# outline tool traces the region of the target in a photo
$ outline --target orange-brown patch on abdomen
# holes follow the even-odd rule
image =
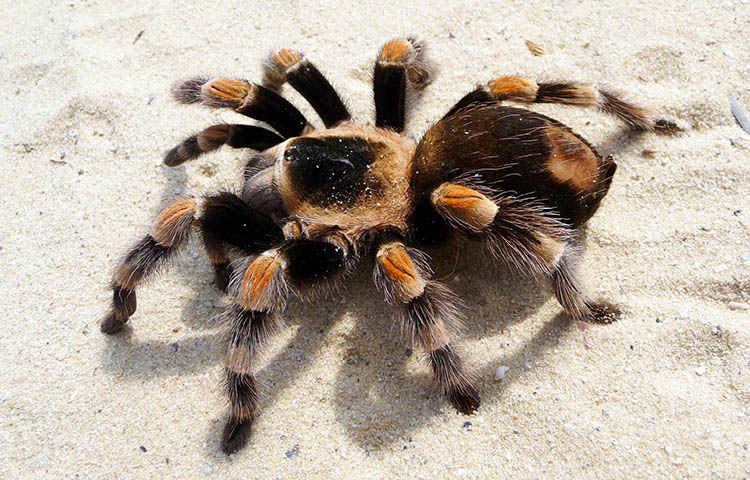
[[[563,183],[568,182],[574,186],[582,192],[589,192],[596,188],[599,175],[599,158],[596,153],[574,134],[554,125],[550,125],[545,133],[550,144],[550,154],[546,162],[546,169],[554,178]]]

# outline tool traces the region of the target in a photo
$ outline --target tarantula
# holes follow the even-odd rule
[[[257,351],[280,326],[280,314],[291,291],[305,299],[329,288],[367,254],[374,259],[374,282],[388,300],[400,305],[401,331],[408,340],[420,343],[427,353],[436,384],[459,413],[470,414],[480,406],[479,393],[453,344],[460,315],[457,298],[432,273],[426,255],[412,245],[442,242],[455,233],[485,242],[491,254],[526,273],[547,277],[560,304],[572,318],[590,321],[611,321],[614,309],[591,299],[580,284],[575,265],[574,233],[593,215],[608,190],[617,166],[611,156],[602,158],[588,142],[561,123],[539,113],[503,105],[504,100],[519,103],[553,103],[596,107],[616,116],[635,129],[669,133],[678,130],[674,123],[664,120],[610,92],[575,82],[541,83],[522,77],[500,77],[462,97],[417,143],[404,132],[408,99],[431,82],[436,71],[422,43],[411,38],[391,40],[381,49],[374,68],[375,127],[354,124],[341,98],[315,66],[297,51],[284,48],[273,53],[265,65],[263,86],[243,80],[195,78],[176,84],[172,91],[178,102],[230,109],[274,128],[220,123],[189,137],[166,154],[165,164],[175,166],[225,145],[256,150],[244,169],[244,181],[240,194],[223,191],[200,199],[184,198],[168,204],[157,217],[152,230],[126,254],[114,273],[112,308],[100,326],[108,335],[119,331],[136,309],[136,287],[169,259],[196,228],[215,271],[216,284],[230,295],[232,303],[223,314],[229,329],[225,359],[226,389],[232,409],[220,445],[226,453],[236,452],[246,442],[256,410],[257,389],[254,374]],[[326,127],[316,129],[294,106],[275,92],[287,82],[310,103]]]

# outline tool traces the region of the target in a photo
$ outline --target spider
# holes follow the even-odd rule
[[[264,65],[263,85],[233,78],[193,78],[174,85],[172,94],[180,103],[230,109],[274,128],[235,124],[213,125],[181,142],[164,156],[165,164],[175,166],[225,145],[257,151],[246,164],[241,192],[224,191],[199,198],[181,198],[167,205],[158,216],[151,231],[124,256],[114,273],[112,307],[100,326],[107,335],[120,331],[136,309],[136,287],[172,257],[196,229],[215,272],[215,282],[233,300],[222,315],[229,328],[224,363],[230,414],[220,441],[223,452],[234,453],[246,443],[256,411],[257,387],[254,375],[259,348],[281,327],[280,315],[291,292],[305,299],[331,290],[364,255],[374,259],[374,283],[388,301],[398,305],[402,336],[424,347],[437,385],[458,412],[472,414],[481,401],[474,380],[453,345],[461,317],[458,298],[435,278],[419,245],[444,242],[457,234],[484,242],[492,256],[518,268],[522,272],[546,278],[563,309],[573,318],[593,322],[611,322],[617,311],[610,305],[594,301],[583,289],[576,268],[576,234],[597,209],[608,190],[617,166],[612,157],[601,157],[589,143],[560,122],[538,113],[502,104],[505,100],[523,104],[554,103],[598,108],[619,118],[634,129],[670,133],[679,128],[610,92],[577,82],[541,83],[522,77],[501,77],[479,87],[459,100],[417,143],[405,134],[405,120],[410,98],[430,84],[437,71],[422,42],[404,37],[384,44],[374,65],[375,126],[356,125],[335,89],[309,60],[293,49],[276,50]],[[313,106],[326,128],[316,128],[290,103],[276,92],[287,82]]]

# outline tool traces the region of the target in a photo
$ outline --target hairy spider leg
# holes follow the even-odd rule
[[[428,354],[434,380],[438,387],[458,411],[465,414],[471,414],[478,408],[480,401],[479,394],[473,383],[473,378],[464,367],[460,357],[452,347],[451,342],[460,323],[459,301],[455,295],[441,283],[430,279],[432,272],[423,253],[416,249],[408,247],[398,239],[382,243],[378,248],[375,259],[374,281],[378,288],[384,292],[388,301],[399,303],[401,307],[400,318],[402,336],[412,343],[419,342]]]
[[[432,192],[431,199],[436,211],[454,228],[466,234],[482,238],[492,254],[527,274],[544,276],[551,284],[556,297],[567,313],[574,318],[599,323],[609,323],[615,319],[616,309],[611,305],[593,302],[582,287],[575,265],[576,250],[572,231],[547,209],[531,201],[520,199],[511,195],[493,196],[488,190],[452,183],[444,183]]]
[[[398,132],[403,132],[405,128],[405,120],[408,100],[408,96],[422,89],[432,82],[437,70],[434,63],[427,57],[425,44],[412,38],[391,40],[383,46],[375,63],[373,81],[373,87],[376,112],[376,119],[375,123],[377,127],[390,128]]]
[[[283,240],[283,233],[280,227],[269,218],[265,213],[254,208],[239,197],[229,192],[220,192],[204,199],[199,223],[204,246],[215,272],[215,281],[218,288],[226,290],[231,273],[230,256],[229,250],[235,250],[241,255],[256,254]]]
[[[452,115],[468,105],[477,102],[511,101],[528,104],[537,103],[554,103],[586,107],[595,107],[619,118],[634,129],[670,134],[680,131],[679,127],[673,122],[659,118],[652,112],[647,109],[622,99],[619,94],[583,83],[570,81],[547,83],[538,83],[532,79],[520,77],[501,77],[481,86],[467,94],[449,110],[445,117]]]
[[[101,329],[104,333],[114,333],[120,330],[136,310],[136,287],[143,281],[149,278],[168,262],[189,237],[193,226],[197,226],[200,230],[205,248],[217,274],[217,287],[225,289],[228,272],[228,259],[226,248],[230,246],[244,252],[258,252],[283,239],[282,230],[268,218],[250,208],[239,198],[228,192],[206,197],[202,202],[201,215],[197,218],[198,204],[193,198],[184,198],[171,202],[157,217],[151,231],[132,247],[120,262],[114,272],[112,284],[113,293],[112,308],[102,322]]]
[[[164,163],[169,166],[176,166],[219,148],[225,144],[233,148],[249,148],[258,151],[262,151],[282,142],[283,138],[277,134],[265,128],[241,124],[217,124],[207,128],[197,134],[190,136],[171,149],[164,157]]]
[[[101,332],[111,334],[120,330],[135,311],[137,305],[135,289],[137,284],[149,277],[168,261],[190,236],[197,208],[195,200],[190,198],[184,198],[172,202],[159,214],[150,233],[137,242],[123,258],[115,271],[111,285],[113,292],[112,307],[101,323]]]
[[[348,250],[336,243],[325,241],[298,239],[289,239],[257,255],[252,255],[241,258],[234,263],[234,273],[228,290],[234,302],[225,311],[224,318],[230,327],[225,360],[226,388],[230,403],[230,417],[225,426],[220,447],[227,455],[236,452],[247,442],[251,426],[257,412],[257,387],[254,373],[257,353],[270,335],[277,331],[281,324],[279,315],[283,310],[290,291],[308,291],[319,288],[347,269]]]
[[[351,116],[337,92],[321,72],[306,58],[298,51],[286,47],[273,52],[264,64],[264,75],[263,84],[277,91],[284,83],[288,83],[296,90],[309,102],[328,128],[335,126],[340,123],[350,120]]]
[[[288,138],[301,135],[313,128],[297,108],[284,98],[272,91],[254,83],[243,80],[224,78],[211,79],[204,77],[196,77],[176,84],[172,89],[172,94],[177,101],[186,104],[200,104],[212,108],[228,108],[248,117],[267,123],[272,127],[284,138]]]

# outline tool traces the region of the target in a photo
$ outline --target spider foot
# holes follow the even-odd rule
[[[654,124],[654,129],[657,133],[669,135],[674,135],[683,131],[676,123],[665,119],[657,119]]]
[[[582,320],[589,323],[600,324],[609,324],[619,320],[621,313],[620,308],[613,304],[605,302],[590,304],[590,313],[583,318]]]
[[[100,330],[106,334],[113,334],[121,330],[124,326],[125,322],[118,318],[115,312],[111,311],[101,322]]]
[[[251,431],[252,419],[248,419],[242,420],[232,417],[226,424],[222,435],[221,448],[224,453],[228,455],[235,453],[245,445],[249,437]]]
[[[474,413],[478,408],[480,404],[480,398],[477,390],[472,384],[467,384],[454,387],[447,393],[450,403],[456,408],[458,412],[467,415]]]

